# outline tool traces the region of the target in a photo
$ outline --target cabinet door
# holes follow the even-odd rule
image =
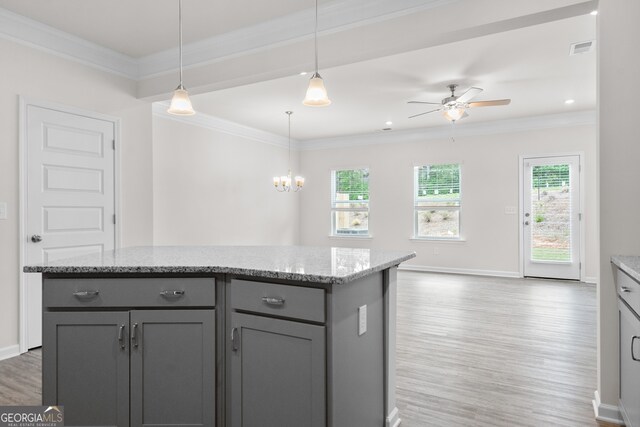
[[[296,322],[243,314],[233,312],[232,317],[231,368],[231,426],[236,427],[325,427],[326,414],[325,395],[325,327]]]
[[[114,426],[125,427],[129,425],[129,348],[126,337],[129,320],[129,312],[45,312],[43,318],[43,405],[63,405],[65,409],[65,426]]]
[[[147,310],[149,311],[131,311],[131,426],[213,426],[215,417],[215,321],[214,310]]]
[[[620,341],[620,402],[626,425],[630,427],[640,427],[640,320],[629,309],[623,302],[619,301]]]

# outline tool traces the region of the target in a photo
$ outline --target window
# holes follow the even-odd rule
[[[460,239],[460,218],[461,202],[460,179],[460,164],[440,164],[414,167],[414,238],[455,239]]]
[[[368,169],[354,169],[352,170],[338,170],[332,171],[331,177],[332,185],[331,209],[332,227],[332,235],[339,236],[368,236],[369,232],[369,173]]]

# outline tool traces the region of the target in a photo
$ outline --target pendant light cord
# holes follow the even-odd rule
[[[318,66],[318,0],[315,0],[315,30],[314,34],[315,52],[315,73],[317,76],[319,67]]]
[[[182,18],[182,0],[179,0],[179,49],[180,65],[179,69],[180,71],[180,88],[183,89],[183,54],[182,49],[183,41]]]
[[[290,111],[285,112],[288,116],[288,154],[289,172],[290,174],[291,166],[291,116],[292,112]]]

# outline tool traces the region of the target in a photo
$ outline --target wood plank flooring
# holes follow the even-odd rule
[[[603,427],[594,420],[591,402],[596,385],[596,286],[570,282],[524,279],[511,279],[404,272],[398,275],[397,399],[403,427],[452,426],[550,426]],[[0,405],[38,405],[41,398],[41,352],[36,350],[15,358],[0,362]]]

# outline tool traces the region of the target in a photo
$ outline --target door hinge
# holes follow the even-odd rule
[[[579,263],[579,268],[581,271],[581,265],[582,265],[580,261]]]
[[[116,148],[116,144],[115,140],[116,139],[112,140],[112,147],[114,151]]]
[[[116,223],[116,216],[114,213],[112,219],[113,221],[114,226]]]
[[[579,172],[581,172],[581,164],[577,165],[579,166]]]
[[[582,213],[578,213],[578,217],[579,221],[582,221]]]

